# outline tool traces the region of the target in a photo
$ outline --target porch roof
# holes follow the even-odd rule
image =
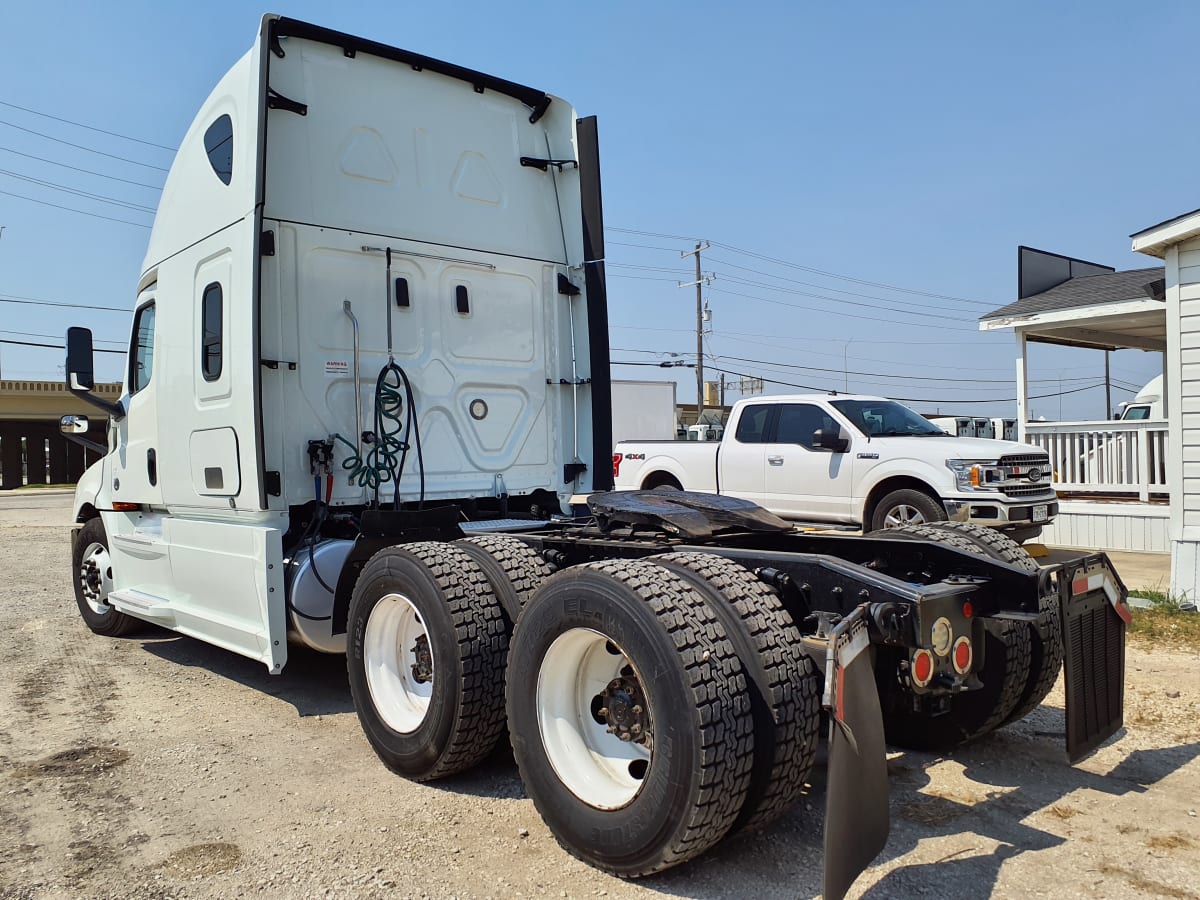
[[[1075,277],[1047,290],[1011,303],[981,317],[980,331],[993,331],[1011,328],[1023,333],[1031,341],[1103,349],[1136,348],[1147,350],[1165,350],[1166,325],[1164,296],[1165,272],[1163,266]]]

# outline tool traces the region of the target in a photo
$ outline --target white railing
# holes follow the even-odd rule
[[[1165,420],[1129,420],[1097,422],[1030,422],[1025,424],[1025,442],[1047,451],[1054,474],[1054,487],[1061,491],[1135,495],[1144,502],[1153,494],[1168,494],[1166,461],[1168,424]]]

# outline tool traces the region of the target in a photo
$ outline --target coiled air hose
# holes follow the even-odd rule
[[[349,474],[350,482],[373,491],[375,505],[378,506],[380,485],[393,482],[393,506],[398,508],[400,501],[400,484],[410,448],[416,450],[420,484],[419,503],[422,508],[425,497],[425,477],[421,441],[412,388],[407,373],[390,358],[377,377],[374,400],[374,433],[369,450],[361,457],[355,445],[336,432],[333,437],[348,447],[352,454],[341,464]]]

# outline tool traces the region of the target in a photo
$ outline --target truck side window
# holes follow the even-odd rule
[[[738,443],[766,443],[768,426],[773,406],[765,404],[746,407],[743,411],[739,420],[735,436]]]
[[[202,300],[201,323],[201,367],[203,376],[206,381],[215,381],[222,373],[222,346],[223,292],[220,284],[215,282],[205,288]]]
[[[221,116],[212,123],[206,131],[204,137],[204,146],[211,166],[223,183],[227,185],[231,183],[233,162],[233,129],[231,117],[227,114]]]
[[[781,406],[777,430],[776,443],[798,444],[813,449],[813,435],[816,430],[836,428],[831,417],[819,407],[809,404],[785,404]]]
[[[151,380],[153,368],[155,305],[151,303],[140,308],[135,316],[129,378],[129,385],[131,397],[145,387]]]

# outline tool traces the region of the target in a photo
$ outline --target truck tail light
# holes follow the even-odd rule
[[[970,671],[973,660],[973,650],[970,640],[965,635],[956,640],[953,647],[952,660],[954,669],[958,674],[963,675]]]
[[[926,649],[918,649],[913,655],[910,668],[911,677],[915,685],[919,687],[926,687],[932,679],[934,668],[934,661],[932,653]]]
[[[623,455],[619,453],[614,453],[612,457],[612,473],[614,478],[619,477],[619,470]]]

